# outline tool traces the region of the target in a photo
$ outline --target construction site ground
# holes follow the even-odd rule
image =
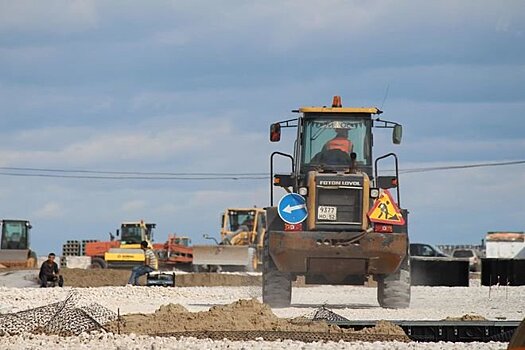
[[[164,337],[152,337],[146,334],[171,333],[204,330],[284,331],[292,329],[304,331],[339,332],[326,324],[304,325],[294,329],[290,319],[312,315],[319,307],[324,306],[351,320],[442,320],[448,317],[460,317],[467,314],[492,320],[523,320],[525,307],[525,287],[479,287],[479,281],[473,280],[470,287],[413,287],[412,301],[410,309],[388,310],[380,308],[376,300],[376,291],[375,287],[353,286],[304,286],[293,290],[291,307],[271,310],[260,303],[261,298],[260,275],[222,274],[178,274],[177,281],[199,286],[175,287],[138,287],[124,286],[130,271],[92,270],[64,270],[67,287],[41,289],[36,287],[34,279],[36,271],[2,271],[0,281],[5,284],[0,289],[0,313],[7,313],[21,311],[63,300],[74,289],[84,300],[95,302],[124,316],[120,328],[121,334],[88,334],[64,338],[48,335],[0,336],[0,349],[40,348],[44,347],[55,348],[155,348],[194,349],[227,347],[235,349],[304,349],[315,348],[338,349],[346,348],[369,349],[505,349],[505,343],[430,343],[422,344],[393,341],[386,342],[378,335],[367,335],[364,343],[358,336],[353,343],[333,342],[304,343],[299,340],[268,342],[261,340],[241,341]],[[23,279],[22,286],[5,286],[6,280],[13,281],[17,276]],[[110,330],[116,332],[114,323]]]

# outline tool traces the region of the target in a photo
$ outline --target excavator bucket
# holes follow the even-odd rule
[[[37,263],[29,260],[30,251],[27,249],[11,249],[7,250],[0,250],[0,264],[6,267],[35,267],[28,265]]]
[[[524,319],[515,331],[507,348],[509,350],[525,350],[525,319]]]
[[[210,265],[229,266],[227,265],[236,266],[246,266],[251,262],[250,253],[250,249],[254,249],[246,246],[216,245],[198,245],[193,247],[193,265]]]

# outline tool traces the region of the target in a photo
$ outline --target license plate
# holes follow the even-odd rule
[[[337,207],[327,206],[319,206],[318,209],[318,220],[336,221],[337,219]]]

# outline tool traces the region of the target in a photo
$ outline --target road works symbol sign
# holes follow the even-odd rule
[[[298,194],[294,193],[290,193],[283,196],[279,202],[278,207],[278,213],[282,220],[289,224],[297,224],[302,222],[306,219],[307,215],[306,203],[305,198]]]
[[[398,207],[394,201],[389,191],[385,189],[381,194],[375,201],[374,205],[368,213],[369,220],[375,223],[379,223],[395,225],[404,225],[405,221]]]

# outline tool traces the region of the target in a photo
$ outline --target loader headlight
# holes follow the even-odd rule
[[[308,189],[305,187],[300,187],[299,190],[299,194],[303,196],[306,196],[308,192]]]
[[[380,192],[378,188],[371,188],[370,191],[370,197],[374,199],[378,198],[380,194]]]

